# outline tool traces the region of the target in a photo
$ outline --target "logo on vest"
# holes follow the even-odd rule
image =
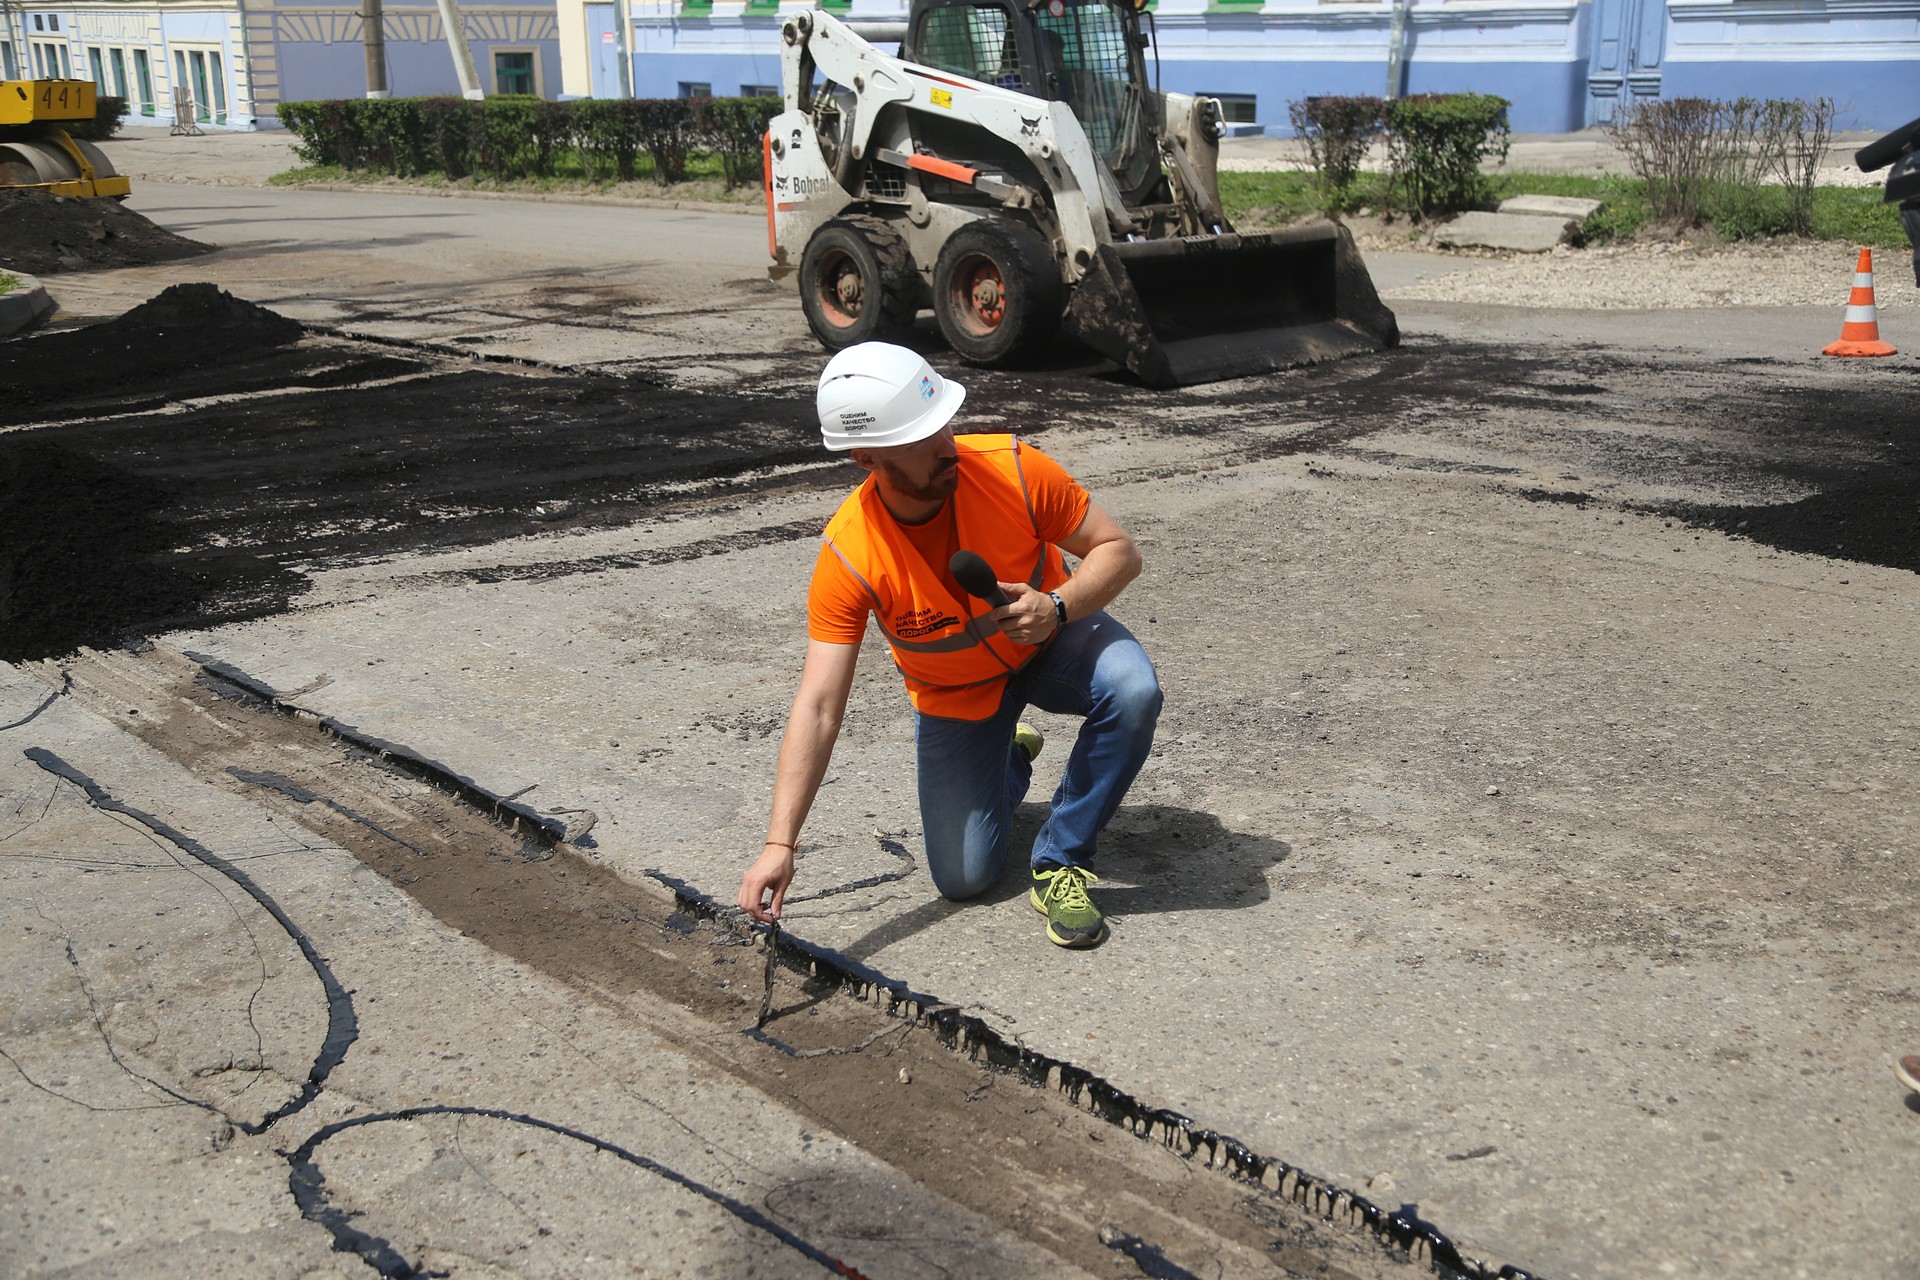
[[[895,636],[904,639],[916,639],[961,624],[961,619],[954,615],[931,608],[907,611],[897,615],[892,629]]]

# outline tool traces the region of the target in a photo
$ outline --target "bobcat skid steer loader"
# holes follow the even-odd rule
[[[772,277],[797,283],[809,326],[829,350],[900,333],[930,306],[951,348],[970,363],[994,365],[1018,361],[1059,327],[1153,386],[1176,386],[1248,375],[1394,346],[1399,334],[1344,226],[1330,223],[1259,233],[1235,233],[1222,211],[1215,177],[1221,112],[1217,100],[1157,92],[1147,87],[1141,19],[1126,0],[913,0],[905,29],[863,28],[816,9],[782,23],[782,109],[764,141]],[[904,42],[897,58],[871,45],[863,33]]]

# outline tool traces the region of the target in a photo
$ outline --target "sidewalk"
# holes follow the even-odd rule
[[[113,138],[100,144],[120,173],[136,181],[171,182],[219,186],[263,186],[273,176],[302,163],[294,153],[295,135],[286,130],[247,132],[207,132],[197,136],[173,136],[167,128],[138,126],[124,128]]]

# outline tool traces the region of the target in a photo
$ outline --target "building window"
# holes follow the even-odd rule
[[[113,93],[125,100],[131,101],[129,96],[124,51],[118,48],[114,48],[109,51],[113,83]]]
[[[532,96],[537,94],[534,52],[525,50],[494,50],[493,58],[495,89],[496,94]]]
[[[712,98],[712,87],[710,83],[702,82],[678,82],[678,97],[682,99],[705,98]]]
[[[740,96],[747,98],[777,98],[781,96],[779,85],[757,84],[743,84],[740,89]]]
[[[135,49],[134,54],[134,63],[141,115],[151,116],[155,114],[153,83],[148,52],[144,49]]]
[[[105,96],[109,92],[107,84],[103,51],[97,47],[89,47],[87,51],[91,76],[96,88],[97,95]]]
[[[1222,94],[1202,94],[1201,96],[1216,97],[1222,106],[1224,122],[1231,124],[1249,124],[1257,122],[1257,95],[1249,94]]]
[[[195,119],[200,122],[226,123],[228,118],[227,88],[221,56],[216,49],[174,49],[176,95],[182,88],[191,91]]]
[[[19,78],[16,66],[13,46],[10,41],[0,40],[0,76],[9,79]]]
[[[60,30],[60,20],[58,15],[50,14],[48,17],[48,30],[56,32]]]
[[[36,13],[33,17],[35,31],[44,31],[45,29],[43,16]]]
[[[206,55],[209,61],[209,74],[213,97],[215,122],[226,123],[228,119],[227,87],[222,64],[221,54],[217,51],[209,51]]]
[[[67,45],[36,41],[32,43],[32,56],[37,78],[46,79],[71,79],[71,63]]]

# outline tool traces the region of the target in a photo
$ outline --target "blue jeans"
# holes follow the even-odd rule
[[[996,883],[1006,867],[1013,810],[1029,789],[1034,765],[1012,741],[1019,715],[1028,706],[1084,718],[1046,821],[1034,841],[1032,866],[1086,865],[1093,856],[1098,835],[1111,818],[1150,752],[1163,697],[1153,666],[1140,644],[1125,627],[1102,612],[1074,621],[1009,681],[998,710],[987,720],[969,721],[915,713],[917,775],[927,864],[937,890],[949,900],[975,897]]]

